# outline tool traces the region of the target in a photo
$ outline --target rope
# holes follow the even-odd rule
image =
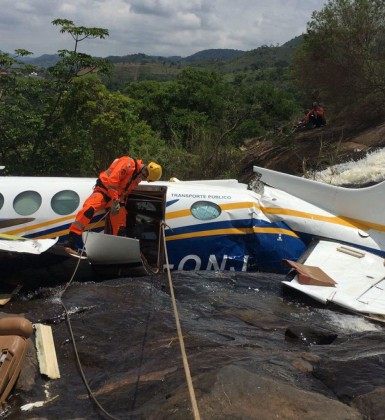
[[[66,320],[68,328],[70,334],[75,355],[80,374],[84,384],[90,397],[102,413],[108,418],[115,420],[120,420],[108,412],[101,404],[95,396],[89,385],[89,384],[85,376],[79,356],[75,340],[71,323],[69,314],[66,307],[61,300],[61,304],[64,309],[66,316]]]
[[[82,366],[79,356],[75,339],[69,313],[62,299],[64,294],[73,281],[78,270],[80,264],[81,258],[79,258],[76,265],[71,277],[59,295],[59,299],[65,313],[67,326],[71,337],[72,344],[76,359],[77,364],[81,377],[89,395],[92,400],[102,413],[108,418],[114,420],[120,420],[111,414],[103,407],[94,394],[90,387],[84,372]],[[85,249],[85,245],[88,237],[88,230],[85,236],[84,244],[79,257],[82,257],[84,253]],[[101,221],[107,216],[108,212],[100,219]]]
[[[186,379],[192,407],[193,411],[193,416],[195,420],[200,420],[200,416],[198,408],[194,389],[187,357],[185,349],[184,341],[182,333],[176,301],[174,291],[169,264],[165,235],[165,222],[162,223],[163,241],[167,272],[168,279],[173,309],[176,324],[180,347]]]
[[[167,273],[173,309],[182,357],[185,374],[191,403],[193,411],[193,416],[195,420],[200,420],[200,416],[193,385],[182,333],[174,291],[169,264],[165,235],[165,223],[164,220],[161,224],[161,228],[163,239],[163,243]],[[89,395],[92,400],[102,413],[108,418],[115,420],[120,420],[105,409],[98,400],[90,387],[82,367],[77,348],[69,313],[62,299],[65,292],[73,281],[80,265],[81,258],[79,258],[71,277],[63,289],[59,296],[60,302],[65,312],[66,317],[66,321],[71,338],[72,344],[76,359],[77,364],[81,377]],[[151,311],[148,312],[146,329],[142,343],[142,351],[140,365],[139,369],[140,369],[142,362],[144,346],[147,336],[147,329],[149,320],[151,315]],[[142,260],[144,260],[146,264],[144,264],[146,270],[150,271],[151,274],[155,274],[150,268],[146,259],[142,255]],[[88,230],[85,236],[84,244],[79,257],[83,256],[88,235]],[[136,385],[135,396],[133,403],[133,408],[135,407],[137,387]],[[137,384],[138,386],[141,371],[139,370]],[[100,219],[102,220],[107,216],[108,212]],[[157,252],[160,253],[160,248]]]
[[[102,413],[108,418],[114,420],[119,420],[119,417],[114,416],[105,409],[98,400],[90,387],[82,366],[78,352],[69,313],[62,299],[64,294],[73,281],[78,270],[82,257],[84,253],[89,231],[86,231],[83,247],[80,253],[80,257],[78,260],[74,270],[69,280],[59,295],[59,299],[65,313],[67,326],[69,331],[77,364],[81,377],[89,395],[89,396]],[[149,321],[153,310],[150,310],[147,316],[145,333],[142,342],[141,356],[138,376],[134,396],[132,407],[132,411],[135,407],[140,377],[140,371],[143,361],[144,348],[147,337],[148,327]],[[154,272],[142,253],[141,252],[142,261],[147,273],[151,275],[155,274],[160,270]],[[100,219],[101,221],[108,216],[108,212]],[[152,289],[151,291],[151,299],[152,297]],[[159,254],[158,259],[159,261]]]
[[[153,291],[154,289],[151,285],[150,293],[150,297],[149,302],[150,300],[149,309],[146,318],[145,329],[141,345],[141,349],[137,378],[135,385],[135,388],[131,408],[131,412],[130,419],[135,418],[134,416],[136,407],[136,403],[138,395],[140,380],[144,357],[144,352],[148,334],[148,329],[153,312]]]
[[[157,262],[157,266],[155,270],[153,269],[142,252],[140,252],[142,263],[145,270],[148,275],[154,275],[159,274],[160,270],[161,256],[161,241],[163,222],[159,224],[158,241],[158,247]]]

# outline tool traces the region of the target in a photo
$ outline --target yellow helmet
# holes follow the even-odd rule
[[[150,162],[149,164],[148,162],[147,168],[148,172],[147,181],[154,182],[152,181],[157,181],[161,178],[162,174],[162,167],[158,164],[154,162]]]

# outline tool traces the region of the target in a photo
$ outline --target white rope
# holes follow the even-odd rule
[[[107,411],[98,400],[95,395],[91,389],[87,379],[84,372],[79,356],[77,346],[74,335],[69,313],[62,299],[64,294],[68,288],[72,283],[75,277],[77,272],[83,255],[85,251],[85,245],[87,241],[88,237],[88,229],[85,234],[85,238],[83,243],[83,247],[79,256],[79,258],[70,279],[64,287],[59,296],[60,302],[65,312],[67,326],[71,337],[71,340],[78,368],[82,379],[85,386],[90,397],[102,413],[108,418],[112,420],[119,420],[119,419]],[[107,216],[108,212],[100,219],[102,220]]]
[[[200,416],[194,389],[183,338],[180,322],[171,275],[166,244],[164,222],[161,223],[165,258],[167,269],[167,273],[174,314],[178,336],[184,369],[191,403],[193,412],[193,416],[195,420],[200,420]],[[60,301],[65,311],[67,323],[78,366],[82,379],[90,397],[105,416],[113,420],[117,420],[117,418],[108,412],[99,402],[91,389],[85,376],[79,356],[76,343],[73,332],[69,314],[62,300],[62,296],[71,284],[77,272],[80,262],[80,258],[76,265],[73,273],[70,279],[60,294]],[[83,254],[88,235],[88,231],[86,235],[83,248],[80,255],[81,257]]]
[[[195,420],[200,420],[200,416],[193,385],[189,366],[187,356],[185,349],[184,341],[180,323],[178,310],[177,307],[176,302],[169,264],[166,242],[165,236],[164,221],[162,225],[163,240],[168,279],[171,297],[174,314],[177,330],[182,357],[185,374],[193,412],[193,416]]]

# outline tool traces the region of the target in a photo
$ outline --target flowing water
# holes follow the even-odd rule
[[[385,179],[385,149],[379,149],[367,154],[364,158],[357,161],[352,161],[328,167],[328,168],[322,171],[312,174],[312,178],[318,181],[328,183],[335,185],[352,186],[365,186],[384,181]]]

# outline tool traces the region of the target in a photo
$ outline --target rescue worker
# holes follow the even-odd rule
[[[146,165],[140,160],[136,160],[128,156],[124,156],[114,160],[108,169],[100,173],[93,190],[93,192],[85,201],[82,208],[77,214],[75,220],[70,227],[68,239],[63,245],[70,251],[76,251],[81,241],[81,235],[96,213],[103,209],[110,208],[109,220],[108,220],[112,234],[117,235],[120,229],[125,227],[127,213],[124,205],[128,195],[137,187],[141,180],[146,180],[151,182],[159,180],[162,174],[162,169],[160,165],[152,161]]]
[[[308,113],[305,118],[305,123],[308,128],[316,128],[326,125],[325,111],[324,107],[319,104],[318,102],[314,102],[312,108]]]

